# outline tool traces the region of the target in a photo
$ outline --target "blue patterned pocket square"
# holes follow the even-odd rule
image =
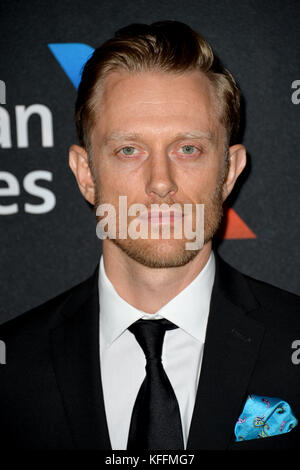
[[[248,397],[243,410],[235,426],[235,433],[236,441],[240,441],[267,437],[286,433],[292,430],[298,423],[288,403],[278,398],[274,398],[254,395],[253,394],[248,396]]]

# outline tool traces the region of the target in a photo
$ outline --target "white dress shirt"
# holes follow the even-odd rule
[[[105,409],[110,439],[113,450],[126,450],[127,442],[132,410],[140,387],[145,377],[145,356],[135,337],[127,328],[138,319],[154,319],[165,318],[175,324],[178,328],[166,331],[163,345],[162,356],[163,367],[170,381],[179,404],[185,449],[187,442],[199,379],[212,289],[215,275],[215,259],[212,251],[206,265],[193,281],[175,297],[161,308],[154,314],[145,313],[126,302],[116,291],[105,272],[103,256],[101,256],[99,268],[100,333],[100,357],[101,375]]]

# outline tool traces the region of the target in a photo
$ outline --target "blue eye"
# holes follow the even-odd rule
[[[124,155],[129,156],[133,155],[133,153],[135,149],[136,148],[129,146],[127,146],[121,149],[122,152],[123,150]]]
[[[191,145],[185,145],[180,148],[185,149],[185,152],[183,153],[190,155],[191,153],[192,155],[195,149],[195,147]]]

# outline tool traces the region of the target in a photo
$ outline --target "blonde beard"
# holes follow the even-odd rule
[[[195,258],[202,248],[195,250],[187,250],[185,246],[187,239],[160,239],[140,239],[134,240],[129,237],[124,239],[117,238],[111,238],[111,241],[123,251],[128,256],[132,259],[145,266],[152,268],[180,267],[185,265]],[[204,205],[204,244],[211,240],[219,228],[223,214],[223,188],[228,172],[228,160],[226,159],[223,171],[219,179],[213,194],[205,201],[201,201]],[[99,185],[94,177],[95,189],[95,211],[98,206],[104,202],[99,191]],[[164,201],[160,201],[168,204],[172,204],[172,202]],[[99,220],[96,215],[97,221]]]

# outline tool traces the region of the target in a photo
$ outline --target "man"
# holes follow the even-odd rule
[[[94,206],[99,224],[105,219],[104,209],[114,208],[115,213],[106,220],[107,232],[99,265],[89,279],[44,304],[1,326],[0,335],[7,347],[7,364],[1,367],[0,395],[2,442],[5,447],[36,449],[261,449],[294,448],[299,442],[300,388],[300,368],[292,358],[294,341],[300,338],[299,297],[243,274],[224,262],[212,248],[212,239],[220,224],[223,203],[246,164],[246,148],[236,141],[239,122],[239,92],[232,75],[218,64],[208,43],[183,23],[167,21],[147,25],[132,25],[123,29],[96,50],[84,68],[76,104],[76,121],[79,143],[70,147],[69,162],[84,198]],[[176,223],[190,221],[195,238],[200,230],[197,208],[204,206],[203,244],[187,249],[188,234],[174,237]],[[152,225],[159,237],[130,237],[127,227],[136,220]],[[125,213],[119,197],[126,196],[127,208],[139,203],[145,211]],[[162,212],[151,212],[154,204],[165,204]],[[170,229],[170,237],[162,237],[163,226]],[[193,209],[189,212],[179,212],[185,206]],[[175,212],[167,211],[174,204]]]

